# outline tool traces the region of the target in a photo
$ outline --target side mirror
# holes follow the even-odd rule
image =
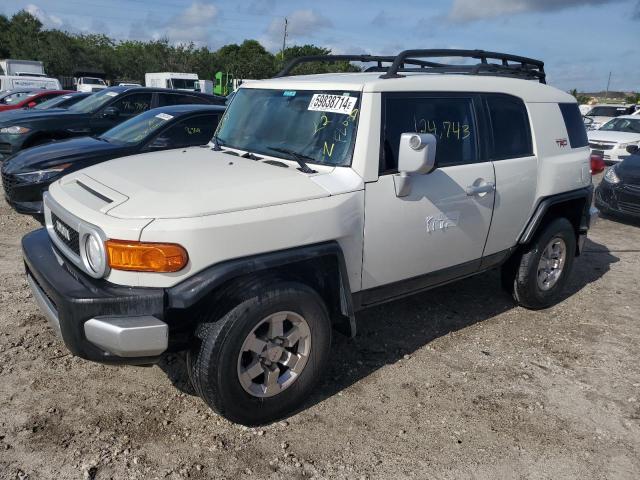
[[[637,155],[640,151],[640,146],[636,145],[630,145],[626,147],[626,151],[631,154],[633,155]]]
[[[36,106],[37,104],[38,103],[32,101],[31,103],[30,101],[27,105],[28,108],[32,108]]]
[[[433,134],[417,133],[401,133],[398,160],[398,168],[399,174],[394,176],[394,183],[397,197],[402,197],[407,196],[410,192],[410,180],[412,175],[428,174],[436,168],[436,151],[437,139]]]
[[[120,112],[118,108],[114,107],[107,107],[102,113],[102,117],[107,118],[117,118],[120,114]]]

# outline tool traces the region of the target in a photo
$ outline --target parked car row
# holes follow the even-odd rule
[[[0,113],[0,160],[4,159],[1,170],[5,196],[9,204],[19,212],[42,218],[42,195],[53,181],[70,172],[114,158],[140,153],[205,144],[209,142],[224,111],[224,98],[193,92],[186,92],[157,88],[117,86],[93,94],[84,92],[64,92],[27,110],[14,110]],[[27,94],[22,101],[28,101],[31,97]]]

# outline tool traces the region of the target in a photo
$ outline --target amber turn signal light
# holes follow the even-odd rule
[[[105,243],[109,265],[113,269],[118,270],[148,272],[176,272],[185,267],[188,261],[188,255],[185,249],[179,245],[175,244],[154,243],[118,240],[107,240]]]

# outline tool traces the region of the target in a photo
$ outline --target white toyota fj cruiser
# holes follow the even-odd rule
[[[44,199],[46,227],[23,237],[27,277],[39,306],[73,355],[108,363],[150,364],[167,351],[188,350],[189,375],[197,391],[213,409],[237,423],[260,424],[287,415],[302,404],[327,366],[333,328],[354,336],[356,311],[500,266],[505,286],[518,304],[536,310],[558,302],[590,225],[592,188],[586,131],[574,97],[544,84],[544,63],[524,57],[473,50],[412,50],[393,57],[353,56],[307,57],[293,61],[277,78],[243,83],[231,103],[209,146],[143,154],[104,163],[72,174],[53,184]],[[362,73],[286,76],[297,64],[313,60],[375,62]],[[477,65],[448,65],[427,61],[425,57],[470,57],[480,60]]]

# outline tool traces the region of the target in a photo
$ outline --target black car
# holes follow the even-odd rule
[[[621,162],[614,166],[607,169],[602,181],[595,191],[595,205],[602,213],[640,218],[640,152],[637,146],[630,146],[626,149],[631,155]]]
[[[150,110],[126,121],[97,137],[82,137],[57,141],[23,150],[5,161],[1,170],[5,196],[9,204],[18,212],[38,216],[42,216],[42,194],[53,181],[68,173],[115,158],[146,152],[208,144],[226,107],[215,105],[199,105],[193,104],[158,108]]]
[[[153,108],[184,104],[199,104],[224,105],[225,98],[206,94],[166,89],[142,87],[111,87],[95,93],[66,109],[61,109],[25,112],[18,118],[10,117],[6,119],[0,116],[0,160],[5,158],[23,149],[55,140],[78,136],[95,135],[100,134],[138,114]]]
[[[85,92],[71,92],[47,100],[33,107],[32,111],[37,111],[62,108],[66,109],[78,102],[91,95],[91,93]],[[7,116],[3,116],[3,121]],[[10,112],[6,112],[8,115]]]

